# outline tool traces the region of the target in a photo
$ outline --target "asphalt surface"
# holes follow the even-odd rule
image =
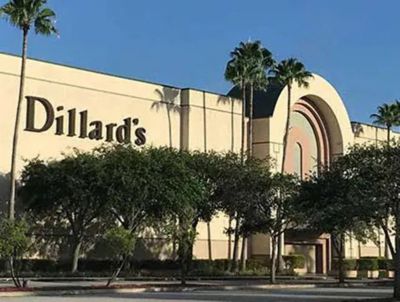
[[[182,292],[178,293],[170,292],[136,293],[107,293],[86,295],[70,296],[54,296],[18,297],[12,297],[8,298],[4,297],[0,298],[1,302],[81,302],[85,301],[102,302],[111,302],[140,301],[146,302],[179,301],[195,301],[199,302],[204,301],[241,301],[256,302],[260,301],[267,302],[290,302],[294,301],[299,302],[316,301],[320,302],[331,301],[343,301],[356,299],[365,300],[373,298],[379,298],[390,297],[392,293],[392,288],[371,288],[324,288],[302,289],[278,289],[243,291],[206,291]]]

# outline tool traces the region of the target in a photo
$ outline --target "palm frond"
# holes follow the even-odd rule
[[[32,25],[34,26],[36,34],[40,34],[49,35],[57,32],[53,21],[55,17],[55,12],[45,6],[48,0],[11,0],[0,8],[0,16],[4,18],[12,25],[21,29],[28,32]]]

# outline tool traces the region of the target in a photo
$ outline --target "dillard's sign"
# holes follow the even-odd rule
[[[135,134],[134,143],[139,146],[146,144],[146,129],[140,127],[136,127],[139,123],[139,118],[124,118],[122,124],[112,123],[105,124],[100,120],[89,121],[89,115],[87,110],[81,111],[78,114],[76,109],[70,109],[65,112],[63,106],[59,106],[55,109],[47,99],[41,97],[27,96],[27,114],[25,131],[38,132],[43,132],[47,131],[55,124],[55,135],[65,135],[71,137],[77,136],[83,139],[87,138],[93,140],[104,140],[110,142],[116,141],[120,143],[132,143],[132,134]],[[39,105],[45,112],[45,121],[43,125],[36,125],[35,120],[35,111]],[[58,113],[56,117],[56,112]]]

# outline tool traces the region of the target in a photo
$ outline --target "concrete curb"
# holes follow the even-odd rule
[[[281,289],[310,288],[314,288],[318,287],[314,284],[277,284],[275,285],[268,284],[264,285],[224,286],[212,286],[214,285],[206,286],[180,287],[179,286],[175,287],[170,286],[164,287],[159,287],[155,286],[153,287],[131,288],[114,288],[106,289],[102,288],[96,289],[93,288],[71,289],[53,290],[49,288],[43,289],[33,289],[25,291],[18,291],[0,292],[0,297],[18,297],[41,296],[67,296],[95,294],[110,293],[134,293],[157,292],[191,292],[200,290],[217,291],[253,290]]]
[[[266,284],[244,285],[217,285],[209,284],[195,285],[183,287],[176,285],[163,286],[159,285],[138,287],[104,288],[92,288],[88,287],[76,288],[54,288],[49,287],[43,288],[31,288],[27,290],[15,291],[8,291],[0,292],[0,297],[18,297],[41,296],[67,296],[95,294],[110,293],[118,294],[119,293],[134,293],[157,292],[190,292],[202,290],[213,291],[232,291],[257,290],[288,289],[296,289],[329,288],[340,288],[337,283],[313,283],[311,284]],[[370,286],[369,284],[357,283],[347,283],[341,288],[353,288]]]

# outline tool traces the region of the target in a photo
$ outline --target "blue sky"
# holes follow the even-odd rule
[[[400,25],[399,20],[400,0],[336,0],[332,1],[314,0],[168,0],[49,0],[49,4],[57,13],[57,25],[60,31],[60,38],[44,38],[31,35],[29,53],[31,57],[182,87],[192,87],[226,94],[231,85],[224,80],[223,73],[230,50],[243,40],[259,39],[279,60],[293,55],[303,61],[308,69],[323,76],[334,85],[346,103],[351,119],[369,123],[369,115],[375,111],[378,105],[400,97]],[[2,20],[0,24],[0,51],[20,54],[20,32]],[[0,0],[0,5],[4,4],[6,0]]]

